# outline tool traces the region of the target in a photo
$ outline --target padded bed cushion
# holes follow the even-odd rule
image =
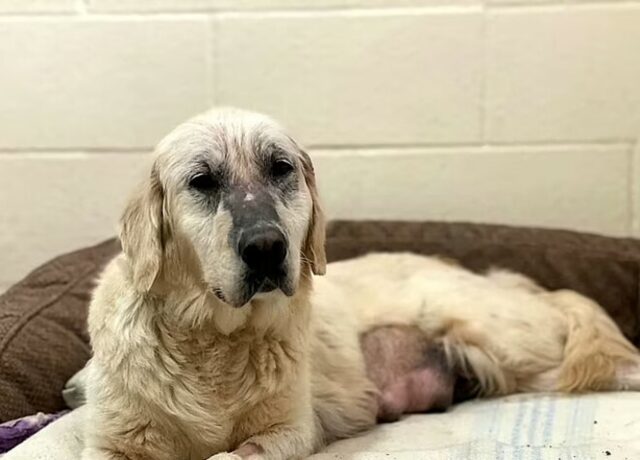
[[[595,299],[603,305],[624,331],[636,344],[640,343],[639,307],[638,300],[640,264],[640,241],[611,238],[565,231],[529,229],[474,224],[389,222],[350,222],[342,221],[329,224],[327,246],[329,260],[340,260],[373,251],[409,251],[453,257],[472,270],[484,270],[491,266],[510,268],[529,275],[549,289],[572,288]],[[85,364],[90,352],[85,324],[90,293],[101,268],[120,250],[117,241],[110,240],[98,245],[61,256],[43,265],[0,296],[0,415],[0,422],[39,412],[55,412],[64,408],[61,392],[66,381]]]
[[[455,406],[450,411],[440,414],[412,415],[396,423],[380,425],[359,437],[336,442],[310,458],[314,460],[585,460],[640,460],[640,393],[600,393],[580,396],[544,395],[518,395],[490,400],[475,400]],[[82,447],[81,431],[86,409],[81,408],[58,420],[2,457],[2,460],[79,460]]]

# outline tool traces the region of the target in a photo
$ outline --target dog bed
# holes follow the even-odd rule
[[[461,404],[442,414],[411,415],[399,422],[381,425],[362,436],[337,442],[310,458],[317,460],[419,460],[512,460],[538,459],[543,460],[583,460],[600,459],[635,460],[640,458],[640,393],[601,393],[573,397],[554,395],[518,395],[490,400],[477,400]],[[66,460],[79,459],[82,443],[82,425],[87,423],[85,409],[80,408],[54,422],[4,456],[2,460]]]
[[[502,400],[476,401],[459,406],[446,414],[409,417],[398,424],[384,425],[362,437],[337,443],[317,458],[421,458],[426,451],[429,458],[639,458],[640,422],[632,414],[640,414],[640,394],[612,394],[571,397],[553,396],[517,396]],[[373,251],[408,251],[453,257],[472,270],[483,270],[493,266],[510,268],[531,276],[548,289],[571,288],[597,300],[619,324],[625,334],[637,345],[640,341],[639,306],[640,242],[630,239],[616,239],[565,231],[527,229],[471,224],[389,222],[333,222],[328,229],[327,251],[330,260],[340,260]],[[90,353],[85,325],[87,306],[95,279],[102,267],[120,248],[114,239],[61,257],[42,266],[0,297],[0,422],[40,412],[54,413],[66,409],[61,395],[65,382],[84,365]],[[9,453],[5,458],[76,458],[77,449],[65,456],[65,449],[74,449],[71,439],[77,439],[82,411],[76,411],[61,418]]]

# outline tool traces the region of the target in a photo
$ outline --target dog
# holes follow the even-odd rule
[[[398,418],[402,413],[446,408],[453,401],[452,388],[459,377],[473,383],[474,395],[487,396],[529,391],[583,391],[640,389],[640,355],[596,303],[572,291],[549,292],[519,274],[497,270],[480,276],[442,259],[408,254],[374,254],[330,265],[325,277],[324,220],[310,156],[277,124],[266,116],[234,109],[212,110],[180,125],[157,145],[151,170],[124,210],[120,233],[123,250],[104,270],[91,301],[88,321],[93,353],[87,368],[87,420],[82,460],[256,460],[305,458],[332,440],[353,436],[374,426],[378,420]]]

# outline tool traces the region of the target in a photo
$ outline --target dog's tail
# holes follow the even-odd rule
[[[577,392],[615,390],[640,390],[640,353],[624,336],[618,327],[597,303],[573,291],[564,290],[540,294],[564,313],[567,327],[562,362],[548,361],[546,372],[523,370],[520,365],[511,366],[493,354],[487,343],[487,338],[479,334],[462,321],[453,321],[445,326],[446,331],[441,340],[448,361],[461,375],[477,382],[476,394],[487,396],[505,395],[521,391],[546,391]],[[528,378],[522,378],[528,373]]]
[[[546,294],[549,300],[566,314],[567,322],[567,332],[563,362],[558,372],[557,390],[567,392],[577,392],[607,390],[640,390],[640,353],[624,336],[616,324],[597,303],[573,291],[562,290]]]

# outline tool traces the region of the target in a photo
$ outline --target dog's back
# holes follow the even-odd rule
[[[475,274],[446,260],[410,254],[372,254],[367,256],[330,265],[326,278],[317,280],[314,296],[314,315],[323,316],[326,310],[331,312],[324,321],[329,322],[334,315],[341,314],[341,321],[351,321],[360,335],[376,326],[387,324],[412,325],[420,328],[428,340],[442,344],[452,364],[465,368],[480,382],[480,394],[495,395],[526,391],[567,391],[608,390],[640,387],[640,362],[638,351],[624,337],[619,329],[597,304],[575,292],[567,291],[548,292],[521,275],[496,270],[486,275]],[[335,304],[341,304],[339,312],[335,311]]]

